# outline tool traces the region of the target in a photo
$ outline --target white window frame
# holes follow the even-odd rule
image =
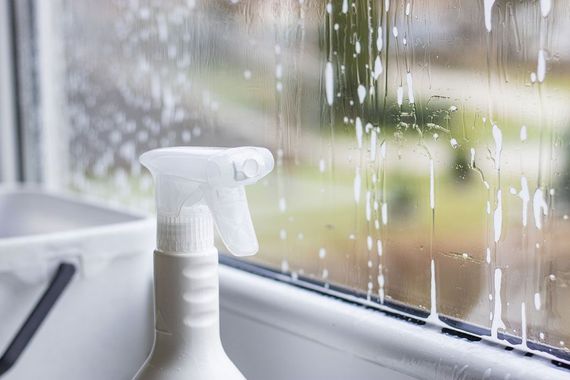
[[[522,380],[549,379],[569,379],[569,370],[557,367],[548,360],[537,356],[530,358],[518,351],[508,351],[502,345],[481,341],[474,342],[460,337],[443,334],[440,329],[429,325],[418,325],[370,308],[359,306],[284,282],[291,281],[284,276],[282,282],[223,265],[220,269],[220,296],[222,320],[222,338],[229,355],[244,372],[252,378],[281,380],[297,378],[341,379],[338,373],[346,363],[315,363],[305,346],[313,343],[342,352],[347,359],[354,357],[361,359],[361,363],[373,363],[377,368],[367,369],[369,378],[393,378],[385,370],[411,378],[440,380],[453,379],[518,379]],[[294,362],[295,366],[281,366],[274,368],[263,364],[269,358],[287,356],[287,362]],[[284,333],[299,338],[290,345],[289,340],[279,339]],[[257,340],[262,333],[264,342],[270,341],[275,344],[262,344]],[[362,371],[358,363],[353,364],[355,371]]]
[[[61,17],[55,15],[62,15],[62,0],[43,1],[35,1],[35,18],[37,23],[38,75],[39,100],[40,104],[39,116],[42,132],[42,136],[39,149],[42,151],[41,169],[42,185],[49,190],[62,190],[67,184],[69,140],[68,135],[65,90],[63,86],[65,71],[63,28]]]
[[[18,179],[16,124],[14,76],[12,41],[11,19],[9,1],[0,1],[0,182],[13,183]]]

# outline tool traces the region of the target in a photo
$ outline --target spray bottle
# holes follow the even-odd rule
[[[140,158],[141,163],[151,172],[155,182],[157,213],[157,248],[154,253],[155,319],[155,339],[151,354],[133,380],[246,380],[227,355],[222,347],[219,328],[218,252],[214,245],[214,223],[224,244],[231,253],[237,256],[254,255],[259,249],[247,202],[244,185],[255,183],[270,172],[274,165],[273,157],[267,149],[254,147],[222,148],[175,147],[154,150],[144,153]]]

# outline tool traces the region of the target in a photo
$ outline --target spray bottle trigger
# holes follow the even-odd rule
[[[221,239],[231,253],[236,256],[248,256],[253,255],[258,252],[259,247],[256,235],[251,218],[244,186],[236,187],[214,187],[207,190],[206,197],[206,201],[212,213],[213,219]]]

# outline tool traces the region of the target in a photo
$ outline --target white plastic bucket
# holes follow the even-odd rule
[[[14,366],[0,378],[7,380],[55,379],[106,380],[131,379],[148,354],[152,343],[152,255],[155,239],[154,221],[141,216],[37,190],[0,189],[0,356],[2,354],[50,282],[60,263],[72,263],[76,269],[75,274]]]

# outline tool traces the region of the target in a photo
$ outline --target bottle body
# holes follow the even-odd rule
[[[220,335],[219,310],[218,252],[215,247],[198,252],[186,253],[167,253],[157,250],[154,254],[155,328],[155,340],[151,354],[133,380],[219,380],[246,380],[227,356],[222,346]]]

